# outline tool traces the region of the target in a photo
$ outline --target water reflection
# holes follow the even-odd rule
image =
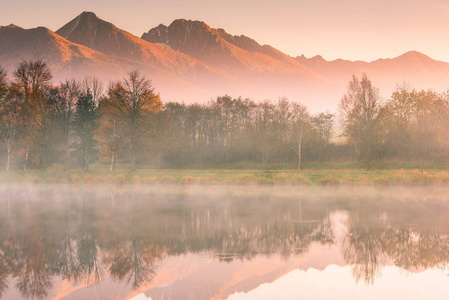
[[[449,255],[449,221],[445,220],[449,210],[447,190],[439,190],[423,202],[420,192],[429,197],[427,191],[371,191],[367,194],[360,190],[347,192],[331,190],[286,190],[270,188],[253,192],[246,188],[225,188],[136,187],[18,186],[0,186],[3,197],[0,207],[0,295],[15,295],[25,298],[49,298],[58,294],[63,282],[79,287],[102,285],[107,279],[132,291],[144,288],[157,276],[159,265],[171,257],[197,255],[204,255],[223,264],[235,262],[248,262],[258,257],[273,259],[279,257],[284,261],[313,252],[312,245],[338,248],[346,264],[351,265],[353,278],[373,285],[385,265],[393,265],[409,271],[447,267]],[[336,218],[344,221],[337,224]]]

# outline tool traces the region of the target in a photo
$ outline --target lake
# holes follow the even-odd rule
[[[158,185],[104,185],[0,184],[0,299],[300,299],[449,299],[449,187],[322,187]]]

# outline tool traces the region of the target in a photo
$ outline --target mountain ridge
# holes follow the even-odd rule
[[[122,58],[113,57],[81,45],[73,43],[67,40],[45,27],[40,27],[29,29],[25,29],[18,27],[0,27],[0,64],[2,64],[10,75],[20,62],[27,60],[34,60],[41,59],[48,63],[54,74],[54,81],[56,82],[75,77],[82,78],[88,75],[94,75],[105,83],[111,80],[118,80],[124,77],[130,71],[134,69],[138,69],[145,74],[153,74],[152,78],[154,82],[161,86],[170,81],[178,85],[190,93],[197,93],[198,89],[178,76],[152,66],[143,63]],[[182,95],[182,93],[173,93],[166,93],[175,97]],[[164,89],[169,90],[168,85]]]
[[[258,100],[273,99],[284,96],[295,101],[301,101],[313,111],[336,108],[341,95],[345,92],[347,83],[353,75],[359,76],[365,72],[382,93],[388,96],[399,82],[407,81],[418,89],[444,89],[448,87],[449,63],[435,60],[420,52],[410,51],[393,58],[380,59],[370,62],[342,60],[327,61],[319,55],[309,58],[302,55],[294,58],[269,45],[262,45],[248,36],[230,34],[223,28],[213,28],[204,22],[181,19],[175,20],[168,26],[161,24],[144,33],[140,38],[100,18],[92,12],[83,12],[55,32],[43,27],[24,29],[16,25],[0,26],[0,63],[10,71],[22,60],[43,59],[49,62],[58,80],[73,76],[94,75],[105,81],[120,79],[133,69],[140,69],[142,74],[153,80],[156,89],[166,101],[206,101],[212,97],[225,94],[248,97]]]
[[[236,72],[246,71],[246,73],[258,74],[266,72],[271,72],[277,74],[297,74],[306,78],[312,78],[312,80],[321,80],[320,76],[297,62],[292,58],[269,46],[262,46],[254,40],[243,35],[237,36],[230,35],[223,29],[218,29],[212,28],[203,21],[195,21],[183,19],[176,19],[168,27],[162,24],[150,30],[142,35],[142,39],[150,42],[168,46],[172,49],[194,57],[204,61],[218,68],[229,68]]]

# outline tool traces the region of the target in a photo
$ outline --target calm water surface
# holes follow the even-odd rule
[[[133,186],[22,185],[2,184],[0,188],[0,299],[303,299],[449,299],[449,188],[354,188],[205,186]]]

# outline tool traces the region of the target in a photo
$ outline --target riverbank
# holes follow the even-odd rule
[[[74,169],[67,171],[57,170],[37,171],[39,170],[4,172],[0,174],[0,182],[67,183],[110,183],[123,184],[127,183],[134,184],[248,184],[263,185],[387,185],[449,185],[449,170],[433,169],[426,170],[420,169],[400,169],[378,170],[346,169],[308,169],[303,171],[283,170],[219,170],[215,169],[205,170],[201,169],[183,170],[169,170],[141,169],[132,171],[125,169],[120,169],[112,171],[101,169],[94,169],[88,172]]]

